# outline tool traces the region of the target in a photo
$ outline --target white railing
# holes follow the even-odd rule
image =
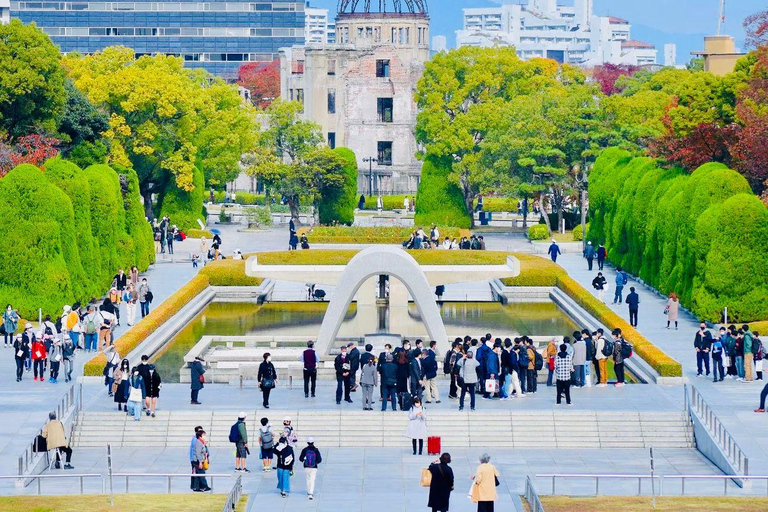
[[[558,479],[595,479],[595,488],[594,495],[600,495],[600,479],[637,480],[638,486],[637,496],[641,494],[643,480],[660,479],[661,475],[639,474],[575,474],[537,474],[535,478],[546,478],[551,479],[551,495],[556,495],[556,484]]]
[[[234,474],[222,474],[224,473],[215,474],[211,473],[201,474],[166,473],[112,473],[112,478],[125,478],[125,492],[126,494],[130,493],[130,478],[163,478],[167,479],[167,493],[171,494],[171,483],[173,478],[187,478],[198,477],[210,479],[210,486],[212,490],[214,486],[214,478],[232,478]]]
[[[680,495],[686,495],[686,481],[713,482],[723,481],[722,495],[729,495],[729,480],[740,480],[749,482],[762,481],[766,484],[765,493],[768,497],[768,475],[754,475],[750,476],[732,475],[689,475],[683,474],[661,475],[639,474],[584,474],[580,473],[564,474],[537,474],[535,478],[551,479],[550,495],[557,495],[557,481],[572,480],[594,479],[595,483],[594,492],[585,495],[601,496],[600,487],[600,480],[617,480],[632,481],[637,480],[637,495],[642,495],[642,482],[646,480],[659,483],[659,496],[663,496],[665,487],[669,490],[670,484],[674,481],[680,481]],[[750,491],[740,493],[754,495],[759,493]],[[667,495],[676,495],[678,494],[668,492]],[[565,494],[574,494],[566,490]],[[699,491],[694,495],[702,495]],[[528,490],[526,482],[526,497]]]
[[[749,461],[746,455],[695,387],[690,385],[690,395],[686,394],[688,401],[688,409],[690,414],[695,414],[709,432],[712,437],[717,443],[725,456],[739,475],[748,475],[749,465]]]
[[[102,493],[103,491],[103,480],[101,474],[79,474],[64,473],[60,474],[33,475],[21,476],[0,476],[0,480],[4,480],[8,479],[25,481],[28,480],[36,480],[37,486],[37,495],[41,495],[42,489],[41,482],[45,479],[53,479],[57,478],[72,479],[79,479],[80,485],[80,495],[84,494],[84,479],[89,478],[98,478],[102,480]]]
[[[242,488],[242,477],[238,476],[233,486],[228,495],[224,506],[221,512],[234,512],[241,498],[243,489]]]
[[[546,512],[542,504],[531,480],[530,476],[526,476],[525,491],[524,495],[527,502],[529,506],[531,512]]]

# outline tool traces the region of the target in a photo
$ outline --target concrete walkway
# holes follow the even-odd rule
[[[630,282],[624,289],[624,295],[629,292],[629,287],[633,285],[640,296],[638,329],[645,337],[683,365],[684,377],[696,387],[749,458],[750,475],[768,475],[768,415],[752,412],[759,404],[759,395],[765,381],[745,383],[727,379],[722,382],[713,383],[712,377],[697,377],[696,356],[693,345],[694,337],[699,325],[698,319],[681,309],[679,317],[679,330],[666,329],[666,317],[663,313],[667,299],[661,296],[654,290],[630,278]],[[596,263],[590,273],[586,260],[575,254],[566,254],[558,258],[558,263],[575,279],[587,289],[592,291],[591,282],[598,270]],[[611,286],[610,295],[606,300],[610,307],[625,320],[629,320],[628,308],[625,304],[610,305],[614,289],[615,269],[606,264],[603,272]],[[657,386],[659,392],[669,396],[674,400],[682,401],[683,394],[679,387]],[[713,329],[713,336],[718,334]]]

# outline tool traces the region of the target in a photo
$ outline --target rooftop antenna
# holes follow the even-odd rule
[[[721,35],[721,27],[725,20],[724,12],[724,8],[725,0],[720,0],[719,17],[718,16],[717,35]]]

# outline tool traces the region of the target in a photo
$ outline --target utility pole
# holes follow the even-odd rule
[[[718,19],[717,30],[717,36],[721,35],[721,29],[725,19],[724,14],[724,8],[725,0],[720,0],[720,6]]]
[[[374,181],[372,171],[372,163],[378,163],[378,159],[373,157],[367,157],[363,158],[363,162],[369,163],[369,192],[368,196],[369,198],[373,195]]]

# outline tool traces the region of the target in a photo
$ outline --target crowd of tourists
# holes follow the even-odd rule
[[[434,249],[457,250],[485,250],[486,248],[483,236],[477,236],[473,234],[469,237],[461,237],[459,241],[455,238],[445,237],[441,240],[439,230],[434,224],[430,230],[429,236],[422,228],[419,228],[412,233],[407,241],[403,241],[402,245],[407,249]]]

